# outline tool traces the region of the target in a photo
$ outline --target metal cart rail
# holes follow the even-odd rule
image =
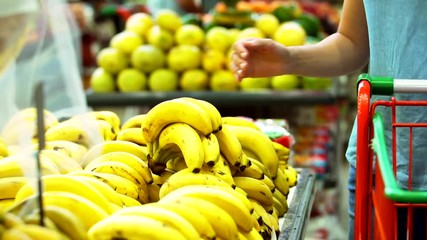
[[[366,74],[359,75],[357,102],[358,106],[357,117],[357,129],[356,192],[354,238],[359,240],[376,239],[398,239],[398,226],[397,209],[407,208],[406,239],[414,239],[412,225],[413,208],[427,208],[427,192],[419,191],[411,191],[412,170],[412,143],[413,132],[420,128],[427,127],[427,123],[421,123],[397,122],[395,114],[397,107],[427,106],[427,101],[408,101],[396,100],[393,95],[397,93],[427,93],[427,80],[420,80],[398,79],[379,77],[372,77]],[[405,128],[409,129],[408,184],[408,190],[400,188],[396,180],[396,132],[398,128]],[[384,126],[381,114],[374,110],[379,106],[391,107],[392,117],[392,156],[389,156],[384,136]],[[390,101],[380,100],[371,103],[371,94],[392,96]]]

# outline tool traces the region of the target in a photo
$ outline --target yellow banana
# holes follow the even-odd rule
[[[4,140],[0,138],[0,155],[1,157],[5,157],[9,156],[9,152],[8,147],[4,141],[2,141]]]
[[[45,150],[54,150],[65,154],[73,159],[78,163],[81,165],[81,162],[84,155],[88,150],[87,147],[84,146],[80,144],[78,144],[74,142],[62,140],[56,140],[52,141],[49,141],[45,142]],[[39,144],[34,144],[35,150],[37,149],[38,145]]]
[[[156,145],[155,149],[156,147],[155,153],[154,153],[147,155],[148,163],[148,165],[152,173],[159,174],[163,172],[168,166],[168,162],[170,167],[174,168],[174,163],[175,163],[181,159],[185,163],[183,164],[187,167],[186,163],[185,162],[183,154],[180,150],[180,149],[176,147],[173,145],[169,145],[161,149],[158,149]],[[171,170],[173,169],[168,169]],[[172,170],[175,171],[177,170]]]
[[[127,216],[113,215],[99,222],[89,229],[88,234],[88,240],[115,239],[139,239],[162,240],[170,239],[172,235],[174,240],[186,240],[187,238],[180,232],[174,228],[162,222],[149,217],[137,216]]]
[[[168,198],[163,198],[158,202],[168,204],[170,202],[188,206],[193,208],[200,212],[209,222],[216,233],[217,239],[222,238],[220,239],[238,240],[238,228],[236,223],[231,215],[226,211],[222,208],[208,200],[203,199],[190,196],[178,196],[180,197]]]
[[[160,190],[160,186],[153,182],[154,183],[148,184],[148,194],[149,202],[158,202],[160,199],[159,194]]]
[[[44,207],[44,213],[47,218],[51,219],[58,229],[66,235],[72,240],[83,240],[87,239],[87,231],[86,227],[81,220],[74,212],[69,209],[59,206],[52,205]]]
[[[33,240],[65,240],[67,239],[63,234],[56,230],[51,229],[49,228],[34,224],[24,224],[16,226],[13,229],[23,232]]]
[[[271,175],[271,174],[267,167],[259,160],[255,158],[251,157],[248,156],[249,159],[251,163],[251,165],[257,165],[258,168],[262,169],[262,170],[264,174],[265,175],[270,178],[272,178]]]
[[[213,165],[215,166],[210,167],[206,165],[202,166],[200,173],[211,174],[221,179],[226,182],[233,188],[235,187],[235,184],[233,179],[233,175],[227,161],[225,159],[221,153],[219,160]]]
[[[101,110],[97,111],[93,111],[92,113],[95,117],[95,119],[107,121],[113,129],[116,134],[119,132],[120,128],[121,122],[120,118],[118,114],[112,111],[106,110]]]
[[[6,199],[1,199],[0,202],[0,214],[2,214],[8,211],[11,206],[12,208],[13,204],[14,206],[15,200],[14,198],[4,198]]]
[[[166,169],[170,170],[174,172],[177,172],[184,169],[187,169],[188,167],[186,164],[184,159],[181,153],[176,153],[171,159],[166,162]]]
[[[211,121],[209,115],[197,104],[187,101],[176,99],[164,101],[156,105],[147,112],[146,116],[142,120],[141,126],[144,138],[150,143],[154,141],[159,135],[162,130],[169,124],[178,122],[185,123],[189,125],[203,134],[207,135],[213,132]]]
[[[135,155],[131,153],[122,151],[114,151],[116,152],[111,152],[103,154],[97,157],[87,164],[85,168],[92,168],[96,163],[105,162],[120,162],[125,164],[132,168],[139,173],[139,174],[146,183],[149,184],[153,182],[153,177],[151,171],[148,166],[147,162],[144,161]]]
[[[95,188],[81,179],[73,178],[67,175],[51,175],[42,177],[43,191],[46,192],[61,191],[75,194],[85,198],[89,200],[102,209],[109,213],[113,213],[110,208],[108,199],[103,195]],[[15,200],[18,203],[26,199],[31,196],[34,196],[37,192],[35,189],[35,182],[28,182],[20,188],[16,195]]]
[[[17,177],[12,177],[0,178],[0,199],[10,199],[15,198],[16,194],[22,186],[26,184],[28,182],[28,178],[26,177],[21,176]]]
[[[210,135],[206,136],[199,134],[200,138],[201,139],[204,152],[204,164],[205,164],[211,167],[217,162],[220,156],[220,148],[217,137],[213,134],[208,134]]]
[[[124,207],[138,206],[142,205],[142,203],[135,199],[126,195],[118,193],[119,198],[120,198],[122,203],[121,206]]]
[[[288,167],[283,170],[284,173],[287,178],[289,185],[289,187],[293,187],[297,185],[298,177],[298,171],[296,169],[289,165]]]
[[[241,177],[235,176],[234,179],[236,186],[242,189],[248,194],[249,198],[255,199],[259,202],[264,205],[271,205],[273,202],[273,195],[271,191],[267,185],[263,182],[259,180],[253,178],[247,177]]]
[[[224,191],[223,189],[227,188],[233,190],[227,186],[222,186],[220,189],[218,185],[214,188],[207,185],[188,185],[176,189],[165,196],[161,197],[161,200],[165,198],[178,198],[184,196],[189,196],[193,197],[207,200],[215,204],[220,207],[226,211],[232,216],[236,223],[238,227],[245,231],[250,231],[253,227],[250,214],[251,213],[251,209],[247,207],[241,197],[236,197],[236,194],[230,194],[230,191]]]
[[[59,171],[61,174],[65,174],[74,171],[82,170],[82,168],[80,164],[73,159],[67,155],[58,151],[45,149],[41,151],[41,158],[46,158],[53,162],[57,167]]]
[[[31,161],[35,164],[36,159],[33,158],[33,156],[25,156],[18,154],[20,155],[12,155],[4,158],[0,160],[0,178],[11,177],[24,176],[24,170],[28,171],[30,169],[23,169],[23,167],[26,163]],[[40,158],[41,164],[42,175],[59,174],[59,171],[57,167],[53,162],[48,159]],[[34,174],[35,176],[35,171]]]
[[[259,233],[257,229],[253,228],[249,233],[245,232],[241,232],[244,237],[248,240],[263,240],[263,238],[261,234]]]
[[[182,152],[185,161],[187,166],[195,173],[199,172],[204,162],[204,154],[202,142],[197,131],[192,127],[185,123],[172,123],[164,128],[160,133],[158,141],[159,141],[159,151],[169,146],[176,147]],[[153,157],[153,160],[156,161],[156,153]],[[161,163],[165,165],[167,163]]]
[[[224,125],[221,130],[215,133],[214,133],[217,138],[220,147],[220,151],[221,153],[230,164],[230,165],[234,166],[239,167],[241,163],[243,154],[243,150],[238,138],[232,133],[226,125]]]
[[[244,117],[234,116],[223,116],[222,119],[223,124],[231,125],[236,126],[243,126],[252,128],[259,131],[262,131],[256,123],[252,120]]]
[[[120,193],[131,197],[135,199],[138,199],[140,194],[140,189],[136,184],[129,180],[120,176],[114,174],[95,172],[88,171],[82,170],[83,171],[78,171],[70,173],[68,174],[82,176],[91,177],[98,180],[103,182],[110,186],[114,190],[118,193]]]
[[[123,141],[127,141],[135,143],[139,145],[147,145],[147,143],[145,139],[143,138],[142,131],[140,127],[133,127],[131,128],[121,129],[118,133],[116,139],[117,140]]]
[[[287,213],[288,209],[288,206],[287,201],[283,202],[280,202],[278,198],[273,197],[273,206],[276,211],[277,211],[277,215],[280,217]]]
[[[165,182],[166,182],[168,178],[172,176],[175,172],[174,171],[166,170],[158,174],[153,174],[154,183],[160,186]]]
[[[238,172],[237,170],[235,176],[244,176],[253,178],[258,179],[263,179],[264,177],[264,173],[262,169],[256,164],[253,164],[251,160],[249,160],[249,163],[247,167],[242,171],[238,170]],[[248,159],[250,159],[249,157]]]
[[[283,208],[286,209],[287,209],[287,200],[286,196],[283,195],[280,191],[276,190],[273,193],[273,198],[275,198],[281,203]],[[283,216],[283,214],[279,215],[282,216]]]
[[[102,142],[91,147],[88,151],[84,156],[82,163],[83,168],[84,167],[90,162],[97,157],[98,157],[103,154],[111,152],[118,152],[116,151],[124,152],[128,152],[133,154],[140,158],[142,160],[147,162],[147,156],[142,148],[142,147],[137,144],[131,142],[125,141],[120,141],[117,140],[113,141],[108,141]]]
[[[180,232],[188,239],[199,239],[200,235],[199,234],[192,224],[183,217],[177,213],[168,209],[157,206],[157,203],[149,203],[140,206],[128,207],[117,211],[114,215],[125,216],[141,216],[151,218],[163,222],[163,223],[172,227]]]
[[[215,176],[210,174],[200,173],[194,173],[188,168],[177,172],[172,175],[161,185],[159,193],[159,197],[162,198],[174,190],[184,186],[191,185],[219,185],[229,187],[231,186],[228,183],[219,178]]]
[[[208,114],[212,124],[213,133],[218,131],[221,130],[222,126],[222,120],[221,115],[217,108],[211,103],[205,100],[188,97],[181,97],[178,99],[181,99],[195,103],[205,110],[207,114]]]
[[[25,224],[23,220],[18,214],[8,211],[4,213],[3,212],[0,222],[1,222],[0,226],[3,226],[8,229],[8,228],[12,228],[18,225],[20,225]]]
[[[252,203],[254,208],[254,212],[255,212],[257,216],[261,217],[261,225],[265,224],[271,229],[273,223],[271,221],[270,215],[259,202],[253,199],[250,199],[251,203]],[[277,228],[276,230],[278,230]]]
[[[235,135],[239,140],[243,149],[248,149],[255,153],[258,158],[269,170],[272,178],[275,178],[277,174],[278,164],[278,158],[274,148],[272,142],[267,135],[262,132],[256,130],[252,128],[240,126],[235,126],[227,125],[231,132],[235,134]]]
[[[33,240],[29,235],[22,231],[18,229],[14,228],[10,228],[8,229],[4,229],[1,235],[2,236],[2,240],[18,240],[16,239],[23,240]]]
[[[68,174],[67,176],[71,177],[72,178],[76,178],[80,180],[85,182],[95,188],[103,195],[107,198],[109,202],[113,203],[120,206],[122,205],[122,202],[117,192],[111,187],[107,184],[106,183],[94,178],[85,176],[75,175]]]
[[[284,170],[279,169],[278,174],[277,172],[277,176],[274,180],[273,178],[274,185],[276,186],[276,189],[280,191],[284,196],[288,196],[289,192],[289,184],[286,176],[283,171]]]
[[[199,234],[201,239],[208,240],[212,240],[216,239],[216,235],[215,231],[205,215],[201,214],[196,208],[191,207],[187,205],[174,202],[158,202],[155,204],[159,207],[161,207],[177,213],[190,222]]]
[[[277,157],[284,156],[289,156],[290,152],[290,149],[289,149],[283,145],[277,142],[273,141],[272,142],[272,143],[277,155],[279,156]]]
[[[146,114],[138,114],[133,116],[128,119],[122,124],[121,129],[122,130],[130,128],[139,128],[141,133],[142,133],[141,127],[142,119],[145,118]]]
[[[276,187],[272,179],[271,180],[268,176],[264,175],[264,178],[259,180],[260,181],[264,182],[268,187],[271,190],[269,191],[274,191],[274,190]]]

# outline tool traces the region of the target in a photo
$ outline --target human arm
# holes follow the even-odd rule
[[[337,32],[327,37],[317,44],[302,46],[286,47],[270,39],[243,39],[238,41],[233,45],[232,68],[238,80],[248,77],[264,77],[277,75],[290,74],[309,76],[336,76],[346,74],[357,70],[364,66],[368,62],[369,54],[369,49],[368,34],[365,13],[363,4],[363,0],[344,0],[343,12]]]

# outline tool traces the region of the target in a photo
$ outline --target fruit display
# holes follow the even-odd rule
[[[124,29],[114,35],[111,39],[109,45],[97,52],[97,66],[90,78],[90,91],[97,93],[124,92],[122,93],[148,91],[154,92],[183,91],[249,91],[270,89],[282,91],[309,88],[310,84],[305,84],[302,76],[287,75],[268,78],[246,78],[240,83],[235,80],[230,68],[231,47],[234,42],[243,38],[270,38],[287,46],[295,46],[316,43],[323,37],[321,23],[318,17],[313,14],[303,11],[302,5],[295,1],[273,1],[269,3],[247,3],[243,1],[227,5],[221,2],[210,12],[202,16],[188,14],[181,16],[169,9],[163,9],[154,15],[142,12],[135,13],[126,20]],[[331,85],[329,80],[320,79],[324,84],[313,90],[327,90]]]
[[[279,219],[284,217],[288,209],[288,196],[290,189],[296,186],[299,172],[288,163],[290,152],[288,148],[271,140],[253,123],[240,117],[224,116],[209,102],[195,98],[181,97],[159,103],[145,113],[123,120],[113,111],[93,111],[71,117],[65,120],[55,119],[54,115],[45,109],[46,127],[43,131],[46,137],[45,148],[38,152],[39,142],[36,136],[36,112],[33,108],[21,110],[11,119],[16,122],[19,118],[30,130],[11,125],[2,131],[0,145],[0,239],[171,239],[228,239],[270,239],[280,233]],[[36,159],[40,159],[41,167],[40,185],[34,176]],[[22,130],[28,133],[28,142],[22,138]],[[38,199],[44,200],[40,209]]]

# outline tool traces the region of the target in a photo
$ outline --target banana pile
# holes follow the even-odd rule
[[[290,151],[284,146],[269,139],[255,123],[242,118],[221,115],[215,106],[206,101],[188,97],[181,97],[159,103],[151,108],[147,113],[136,115],[122,122],[118,115],[110,111],[94,111],[72,117],[63,121],[56,120],[53,115],[45,111],[46,126],[44,130],[46,141],[44,149],[38,152],[35,109],[23,109],[13,120],[23,120],[31,131],[26,131],[30,140],[27,147],[22,141],[19,125],[10,124],[2,132],[0,146],[0,236],[7,237],[29,236],[34,239],[168,239],[172,236],[176,239],[269,239],[280,234],[279,218],[283,217],[288,208],[287,201],[289,190],[297,184],[298,173],[288,162]],[[38,208],[37,182],[33,171],[37,152],[40,159],[42,187],[43,215]]]

